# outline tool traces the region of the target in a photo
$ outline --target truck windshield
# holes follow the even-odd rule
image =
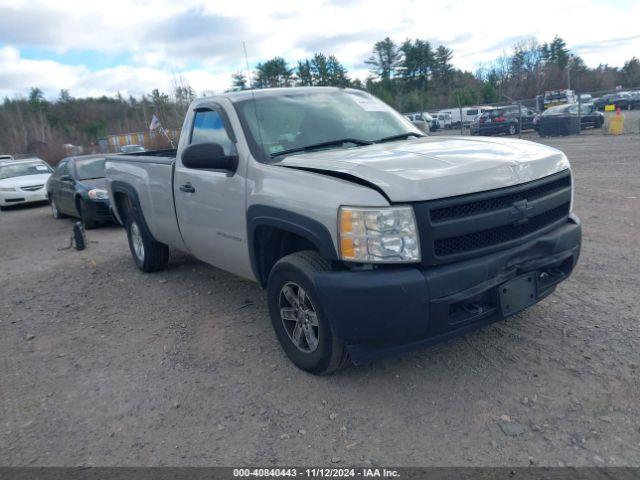
[[[294,92],[266,97],[244,100],[236,104],[237,111],[244,125],[248,127],[247,134],[262,160],[266,160],[285,152],[303,152],[307,147],[332,148],[351,147],[364,145],[398,136],[409,135],[423,136],[421,132],[397,112],[376,98],[364,92],[349,90],[339,91],[309,92]],[[353,142],[345,141],[353,138]]]

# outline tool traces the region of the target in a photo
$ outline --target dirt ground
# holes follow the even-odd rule
[[[640,136],[585,136],[543,140],[565,151],[572,161],[577,188],[575,209],[584,222],[583,254],[574,275],[546,300],[515,317],[459,339],[415,353],[348,370],[331,377],[314,377],[295,368],[280,350],[269,321],[263,292],[257,286],[179,254],[172,256],[169,271],[146,276],[136,269],[130,257],[124,231],[114,226],[87,232],[91,243],[86,251],[58,250],[68,244],[72,220],[53,220],[47,205],[0,212],[0,465],[305,465],[488,466],[521,465],[640,465]]]

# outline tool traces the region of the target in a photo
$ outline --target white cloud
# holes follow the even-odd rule
[[[118,66],[92,72],[82,66],[71,66],[48,60],[32,60],[21,58],[17,50],[12,47],[0,48],[0,97],[19,95],[26,96],[31,87],[40,87],[48,98],[55,98],[61,89],[68,89],[73,95],[78,97],[112,95],[118,92],[125,96],[131,95],[138,96],[145,94],[156,88],[165,91],[170,91],[173,81],[177,74],[162,69],[143,66]],[[195,69],[179,73],[198,93],[205,91],[223,91],[230,83],[230,75],[225,72],[215,74]]]
[[[357,78],[366,78],[367,72],[363,65],[375,41],[389,36],[398,43],[409,37],[428,39],[435,44],[444,43],[454,50],[454,65],[472,71],[479,63],[491,60],[510,48],[517,39],[536,37],[541,41],[549,41],[558,33],[590,66],[605,63],[619,66],[640,50],[637,20],[640,16],[640,2],[619,3],[602,0],[538,0],[534,8],[525,10],[515,5],[467,0],[443,0],[436,2],[421,0],[307,0],[254,0],[229,0],[212,3],[201,0],[111,0],[108,4],[83,0],[0,0],[0,86],[0,95],[25,93],[34,84],[54,96],[60,88],[67,88],[75,95],[126,93],[139,94],[154,88],[168,89],[173,74],[182,72],[196,90],[222,90],[228,86],[231,73],[245,69],[242,41],[246,42],[251,65],[274,56],[283,56],[292,63],[317,51],[336,55]],[[97,70],[90,62],[76,61],[31,60],[19,51],[38,52],[39,57],[79,54],[119,58],[125,64]]]

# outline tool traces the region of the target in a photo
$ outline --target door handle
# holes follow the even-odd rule
[[[187,183],[187,184],[182,185],[179,187],[180,191],[188,193],[195,193],[195,189],[191,184]]]

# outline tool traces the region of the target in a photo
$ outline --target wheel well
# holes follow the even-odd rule
[[[299,251],[308,250],[318,251],[318,248],[309,240],[301,236],[283,229],[269,226],[258,226],[254,233],[254,249],[256,272],[259,283],[264,287],[266,285],[270,271],[278,260],[285,256]]]
[[[130,211],[133,210],[133,205],[130,198],[128,194],[123,192],[114,192],[114,206],[121,220],[123,225],[126,224],[127,217]]]

